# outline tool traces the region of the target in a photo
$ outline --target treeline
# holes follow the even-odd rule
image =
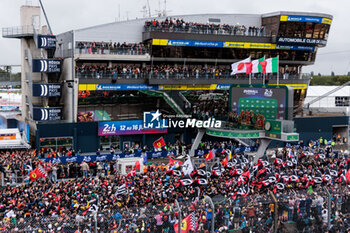
[[[350,81],[350,76],[313,76],[311,80],[311,81],[310,85],[314,85],[315,86],[319,85],[330,86],[338,86],[343,84],[349,81]]]

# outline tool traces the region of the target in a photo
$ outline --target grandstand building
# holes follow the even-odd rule
[[[231,64],[248,57],[255,59],[279,56],[279,84],[294,88],[294,108],[301,107],[311,78],[302,72],[303,66],[314,64],[318,49],[326,46],[332,19],[331,15],[319,13],[291,12],[276,12],[264,14],[211,14],[183,15],[116,22],[70,31],[52,36],[46,27],[41,27],[41,7],[23,6],[21,10],[21,28],[3,28],[3,37],[21,39],[22,59],[22,117],[30,126],[37,147],[69,147],[86,152],[96,151],[100,147],[108,147],[112,144],[123,148],[132,144],[151,145],[153,141],[163,135],[168,143],[179,139],[190,143],[195,134],[193,130],[177,129],[149,133],[138,130],[138,123],[142,118],[144,112],[160,110],[163,114],[193,114],[196,107],[200,111],[201,101],[209,105],[212,100],[222,99],[227,102],[227,92],[231,84],[248,84],[248,78],[245,74],[231,76]],[[277,74],[269,75],[264,80],[260,73],[252,76],[251,84],[277,84]],[[219,114],[218,119],[227,117],[228,105],[223,104],[214,109],[204,110],[204,114],[212,111]],[[103,129],[115,126],[126,129],[112,135],[103,135]]]

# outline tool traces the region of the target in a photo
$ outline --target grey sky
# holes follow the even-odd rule
[[[349,40],[350,36],[349,18],[350,0],[268,0],[246,0],[242,1],[232,0],[167,0],[167,9],[170,15],[174,15],[204,13],[265,13],[277,11],[300,11],[325,13],[333,15],[334,17],[326,48],[319,49],[315,65],[304,68],[304,72],[314,71],[315,73],[330,74],[331,70],[338,74],[345,74],[350,71],[350,44]],[[71,30],[115,21],[119,16],[118,6],[120,5],[121,19],[142,18],[142,7],[148,0],[42,0],[49,18],[52,29],[55,34]],[[27,2],[24,0],[0,0],[0,28],[16,26],[20,25],[20,6]],[[20,64],[20,42],[16,39],[5,39],[0,37],[0,65],[9,64]],[[156,13],[159,9],[159,0],[149,0],[150,2],[152,14],[156,15]],[[160,0],[162,10],[164,6],[164,0]],[[32,0],[33,3],[37,3],[37,0]]]

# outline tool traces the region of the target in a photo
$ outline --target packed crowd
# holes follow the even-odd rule
[[[115,42],[94,42],[96,41],[90,42],[85,42],[79,41],[81,42],[77,42],[77,47],[79,51],[79,54],[115,54],[122,55],[120,54],[129,55],[138,55],[145,54],[148,50],[143,43],[129,43],[123,42],[125,43]]]
[[[162,64],[142,67],[140,66],[129,64],[121,64],[119,65],[114,65],[110,67],[103,65],[83,65],[76,67],[76,75],[80,77],[87,78],[136,78],[134,79],[143,78],[148,78],[148,77],[160,79],[171,79],[200,78],[229,78],[231,70],[229,66],[225,67],[219,66],[221,67],[211,66],[213,65],[206,66],[196,65],[198,66],[178,65]]]
[[[176,18],[178,19],[166,18],[163,22],[155,19],[150,21],[146,21],[144,26],[146,31],[178,32],[190,33],[209,34],[237,35],[250,36],[265,36],[265,27],[251,26],[247,27],[243,25],[238,25],[219,24],[209,23],[205,24],[193,22],[187,22],[182,19]]]
[[[0,229],[4,232],[10,232],[14,229],[24,229],[30,224],[31,229],[58,232],[68,232],[64,225],[51,225],[52,221],[44,222],[48,219],[59,221],[66,219],[83,222],[93,214],[98,213],[98,232],[156,232],[167,229],[165,232],[174,232],[174,226],[178,221],[179,210],[175,208],[175,201],[180,203],[183,220],[186,216],[193,215],[194,222],[192,232],[208,232],[215,217],[214,227],[216,232],[227,232],[232,229],[253,230],[253,232],[268,232],[273,227],[284,228],[287,221],[301,222],[299,232],[306,232],[327,232],[328,215],[324,213],[330,209],[323,190],[328,189],[332,196],[330,205],[335,207],[330,210],[332,221],[329,227],[345,232],[350,211],[350,195],[348,187],[350,183],[350,159],[347,155],[332,152],[331,147],[321,147],[319,141],[310,146],[301,144],[277,151],[273,158],[269,159],[265,156],[254,163],[246,155],[230,153],[229,143],[202,143],[199,148],[226,148],[221,152],[216,154],[215,149],[203,157],[207,158],[193,164],[190,160],[178,161],[171,158],[168,164],[145,166],[142,174],[130,173],[126,176],[120,175],[116,165],[118,161],[110,162],[72,163],[67,165],[43,163],[35,151],[21,151],[0,153],[1,172],[20,168],[24,175],[39,166],[45,169],[47,177],[33,182],[26,178],[21,185],[3,187],[0,199]],[[95,226],[82,223],[80,231],[91,232]],[[205,196],[211,197],[217,207],[213,210],[210,202],[204,201]],[[42,224],[33,225],[32,219],[42,220]],[[277,198],[278,204],[272,201],[271,194]],[[275,226],[276,214],[279,224]]]

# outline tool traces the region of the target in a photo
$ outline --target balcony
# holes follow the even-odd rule
[[[34,33],[34,29],[32,25],[28,25],[26,26],[20,26],[14,27],[2,28],[2,36],[5,38],[20,38],[33,37]],[[36,33],[39,34],[39,31],[41,30],[36,30]]]
[[[248,84],[249,82],[247,75],[238,75],[232,76],[228,73],[219,75],[211,73],[207,73],[197,74],[193,72],[170,73],[160,72],[157,73],[153,72],[142,72],[138,74],[132,73],[109,73],[85,71],[78,71],[75,75],[79,80],[79,84],[109,84],[113,83],[122,84],[138,84],[161,85],[179,85],[222,84]],[[301,75],[297,74],[280,74],[279,81],[280,84],[308,84],[310,81],[310,76],[306,74]],[[251,82],[253,84],[263,84],[263,77],[261,74],[252,77]],[[268,74],[268,84],[277,84],[277,74]]]
[[[105,47],[97,47],[93,49],[91,48],[84,47],[76,48],[75,51],[75,58],[78,60],[105,60],[116,61],[120,60],[129,61],[150,61],[151,57],[147,48],[137,49],[136,47],[135,49],[131,48],[121,48],[123,47],[116,48],[107,46]]]

